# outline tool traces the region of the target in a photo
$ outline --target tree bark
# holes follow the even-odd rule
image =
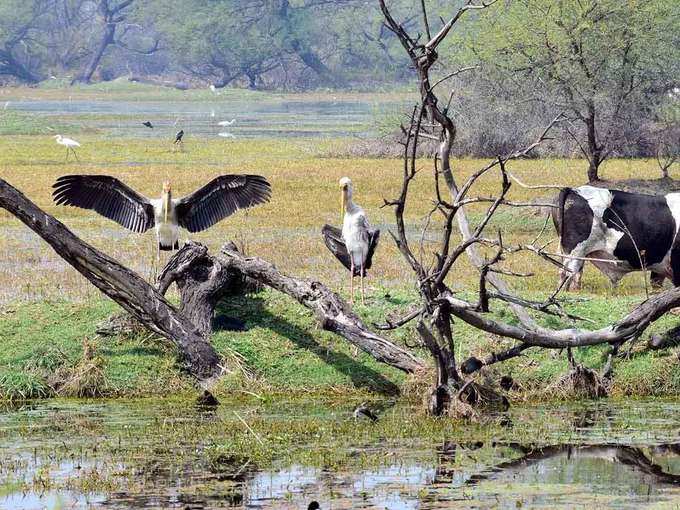
[[[103,293],[115,301],[146,327],[174,343],[188,371],[200,381],[207,383],[221,374],[220,357],[192,322],[167,301],[158,291],[138,275],[111,258],[79,239],[67,227],[50,215],[41,210],[21,193],[5,181],[0,178],[0,206],[14,215],[44,240],[67,262],[84,276]]]
[[[208,254],[208,248],[200,243],[188,242],[170,259],[160,275],[158,283],[158,289],[161,294],[165,294],[170,285],[175,282],[180,293],[180,312],[194,323],[199,330],[206,338],[212,331],[212,324],[215,308],[221,299],[230,294],[241,294],[250,290],[255,290],[259,287],[255,282],[246,278],[239,272],[224,266],[217,260]],[[236,246],[231,243],[229,248],[237,252]]]
[[[588,154],[589,165],[587,174],[589,183],[595,182],[599,180],[599,167],[602,161],[602,147],[598,144],[597,135],[595,112],[594,106],[589,105],[588,111],[588,115],[585,120],[586,125]]]

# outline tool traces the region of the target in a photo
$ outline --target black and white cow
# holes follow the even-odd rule
[[[675,286],[680,285],[680,242],[677,238],[680,224],[680,192],[663,195],[645,195],[601,188],[586,185],[576,188],[563,188],[558,197],[558,209],[553,209],[552,218],[560,238],[562,253],[573,257],[565,259],[564,264],[567,270],[561,272],[562,281],[571,275],[570,290],[577,290],[580,286],[581,272],[586,258],[600,259],[591,262],[615,284],[627,273],[645,268],[652,271],[652,284],[660,285],[665,277],[671,279]]]

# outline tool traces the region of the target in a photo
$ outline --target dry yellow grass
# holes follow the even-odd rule
[[[112,174],[147,196],[159,195],[162,180],[170,179],[177,197],[190,192],[219,174],[238,172],[263,174],[271,181],[274,193],[271,203],[234,216],[191,238],[205,243],[214,251],[229,239],[245,244],[249,253],[271,260],[286,273],[319,279],[343,291],[347,274],[324,247],[319,230],[324,223],[340,223],[338,179],[346,175],[354,180],[357,202],[365,208],[373,224],[384,230],[369,282],[371,287],[398,288],[410,287],[413,280],[387,232],[394,224],[393,210],[381,207],[384,198],[395,197],[401,185],[401,161],[392,160],[320,158],[329,142],[308,140],[206,141],[188,139],[185,152],[172,152],[170,145],[161,141],[110,139],[94,135],[77,137],[84,147],[79,152],[80,162],[65,163],[63,150],[51,138],[25,136],[5,137],[0,143],[0,175],[88,242],[145,275],[150,275],[154,251],[152,231],[140,237],[89,211],[55,206],[51,200],[51,185],[58,176],[73,173]],[[14,300],[54,298],[87,299],[98,292],[58,257],[51,249],[5,211],[0,211],[0,305]],[[583,183],[584,163],[578,160],[515,161],[509,169],[528,183],[575,185]],[[488,235],[501,226],[507,243],[526,241],[536,235],[544,219],[531,211],[503,208]],[[431,205],[431,161],[421,161],[422,172],[414,184],[407,215],[411,235],[417,247],[422,224]],[[556,269],[534,257],[522,253],[507,263],[516,268],[535,272],[537,277],[512,283],[528,291],[551,291],[556,280]],[[619,160],[606,163],[602,177],[609,179],[657,177],[656,162]],[[471,288],[477,280],[476,272],[463,263],[450,277],[453,288]],[[586,292],[611,293],[607,281],[591,267],[584,278]],[[498,191],[498,173],[491,173],[474,188],[473,196],[490,196]],[[537,192],[513,186],[509,198],[516,200],[533,200],[551,195],[550,191]],[[455,172],[459,182],[484,163],[478,160],[455,161]],[[628,276],[616,293],[642,293],[643,285],[641,275]],[[429,256],[428,242],[437,240],[438,229],[433,225],[424,247],[425,258]],[[483,208],[477,206],[469,212],[474,220]],[[551,226],[545,238],[555,237]]]

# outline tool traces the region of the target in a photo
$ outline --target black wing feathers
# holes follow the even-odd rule
[[[179,200],[176,204],[176,210],[178,223],[192,233],[199,232],[208,228],[237,211],[267,202],[271,196],[271,186],[263,176],[243,174],[245,175],[225,175],[218,177],[193,193]]]
[[[92,210],[134,232],[143,233],[154,225],[154,218],[153,207],[149,200],[132,189],[114,177],[101,175],[67,175],[58,178],[53,186],[53,199],[57,205],[68,205]]]
[[[351,271],[351,260],[344,241],[342,237],[342,233],[341,229],[325,224],[322,228],[322,234],[325,243],[328,248],[347,270]],[[364,267],[364,276],[366,276],[366,270],[371,268],[373,256],[379,240],[380,230],[369,231],[369,247]],[[360,276],[360,267],[354,267],[354,276]]]

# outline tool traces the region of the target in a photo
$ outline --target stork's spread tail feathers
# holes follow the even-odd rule
[[[351,271],[351,259],[342,236],[342,230],[327,224],[322,227],[322,234],[325,243],[328,248],[347,270]],[[374,230],[369,232],[369,246],[366,259],[364,266],[364,276],[366,276],[366,270],[370,269],[372,264],[372,258],[378,243],[380,234],[380,230]],[[354,276],[360,276],[360,267],[354,267]]]

